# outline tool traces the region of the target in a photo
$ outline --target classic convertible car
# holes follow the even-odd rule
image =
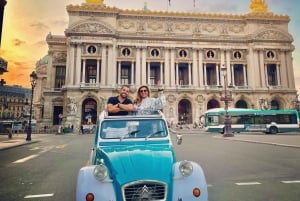
[[[158,111],[148,115],[108,116],[106,112],[101,113],[97,126],[94,144],[90,158],[90,165],[80,169],[77,180],[76,201],[195,201],[207,201],[208,197],[206,180],[202,169],[197,163],[185,160],[177,162],[166,120],[161,112]],[[177,144],[181,143],[182,135],[176,135]]]

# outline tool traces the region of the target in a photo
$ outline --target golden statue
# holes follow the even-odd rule
[[[103,4],[103,0],[86,0],[86,3],[95,4]]]
[[[251,12],[268,12],[268,7],[266,3],[265,4],[265,0],[251,0],[250,9]]]

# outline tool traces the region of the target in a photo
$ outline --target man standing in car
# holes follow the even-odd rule
[[[132,101],[128,98],[129,92],[130,90],[128,85],[123,85],[119,91],[119,94],[120,95],[111,97],[108,99],[106,109],[108,113],[108,115],[112,116],[125,115],[129,115],[127,114],[131,111],[134,111],[134,107]]]

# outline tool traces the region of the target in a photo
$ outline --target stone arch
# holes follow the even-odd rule
[[[96,105],[97,105],[96,109],[97,113],[97,118],[100,115],[103,110],[105,110],[106,103],[106,99],[102,96],[97,95],[96,93],[90,92],[86,94],[80,98],[78,102],[80,102],[80,105],[83,105],[85,100],[90,99],[94,99],[92,100],[96,101]],[[82,121],[84,117],[84,113],[82,109],[82,107],[80,111],[81,113],[81,119]]]
[[[193,120],[192,107],[191,101],[186,98],[182,98],[178,103],[178,122],[181,124],[192,124]]]
[[[60,115],[64,115],[64,111],[62,110],[64,110],[63,105],[64,105],[63,101],[64,101],[62,97],[57,97],[52,99],[52,107],[53,105],[52,112],[52,124],[54,125],[58,125],[62,123],[62,118],[60,118]]]
[[[278,101],[276,100],[271,100],[270,104],[271,108],[271,109],[275,109],[276,110],[280,109],[280,105]]]
[[[286,108],[284,107],[284,103],[282,102],[284,102],[282,98],[277,96],[273,97],[272,97],[269,103],[270,110],[271,109],[277,110],[282,109]]]
[[[67,36],[71,33],[78,33],[99,34],[114,34],[115,32],[114,28],[110,25],[107,24],[103,22],[93,21],[82,21],[80,22],[75,24],[65,31]]]
[[[207,103],[207,109],[206,107],[207,110],[215,108],[220,108],[220,104],[219,101],[218,101],[214,98],[210,99]]]
[[[97,103],[95,99],[90,97],[88,97],[82,102],[82,106],[81,111],[82,115],[81,120],[81,124],[96,124],[97,120],[98,113],[97,110]]]
[[[248,108],[248,105],[246,101],[241,99],[242,100],[239,100],[236,102],[234,107],[237,108]]]
[[[293,42],[293,39],[291,35],[283,31],[276,29],[269,29],[271,28],[267,29],[260,30],[254,33],[253,34],[255,40],[266,41],[280,41]]]

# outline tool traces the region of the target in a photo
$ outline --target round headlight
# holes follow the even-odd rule
[[[189,161],[185,161],[187,160],[183,161],[182,161],[179,166],[179,170],[182,176],[187,177],[191,175],[193,171],[193,166],[191,162]]]
[[[105,165],[101,164],[96,166],[95,165],[94,171],[94,173],[93,171],[95,177],[97,180],[102,181],[106,178],[108,173],[107,168]]]

